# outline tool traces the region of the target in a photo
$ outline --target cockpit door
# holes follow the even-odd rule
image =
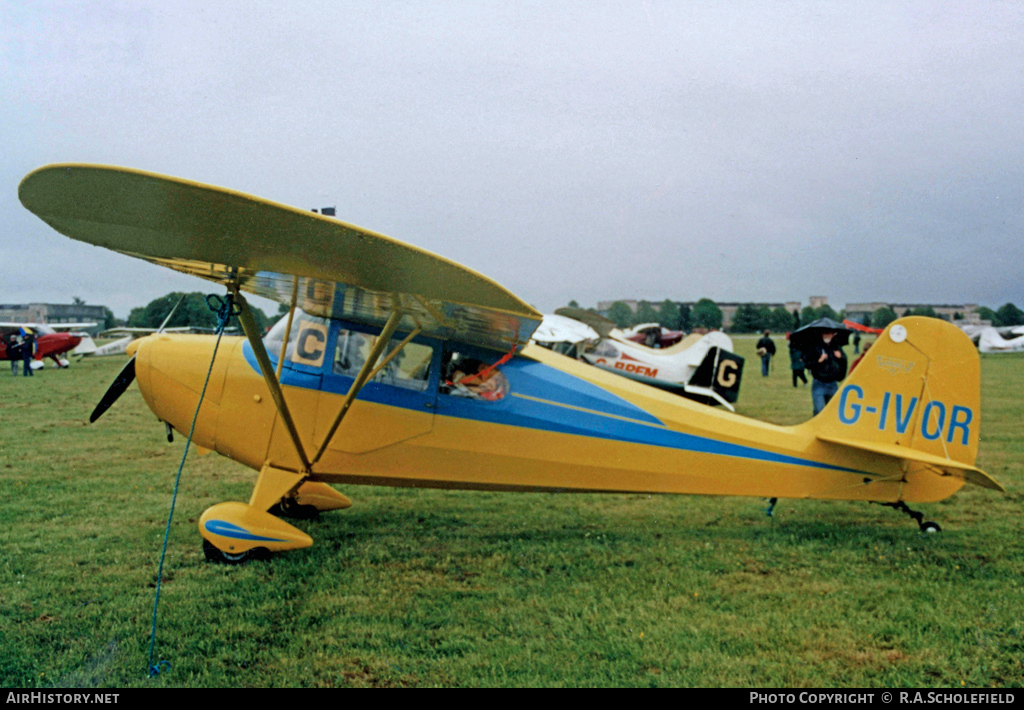
[[[440,342],[425,338],[412,338],[392,358],[387,358],[407,337],[408,333],[395,333],[375,365],[379,370],[363,388],[328,445],[328,450],[349,453],[364,453],[429,433],[432,429],[438,388],[438,375],[441,351]],[[331,335],[333,357],[324,367],[317,422],[317,437],[325,436],[366,358],[376,342],[377,332],[335,321]]]

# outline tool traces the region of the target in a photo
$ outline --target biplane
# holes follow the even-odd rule
[[[694,333],[677,339],[678,331],[668,331],[672,345],[665,345],[659,340],[650,341],[659,347],[651,347],[634,339],[638,334],[660,332],[661,326],[649,323],[627,331],[619,330],[613,321],[599,314],[579,308],[566,307],[557,309],[554,316],[546,315],[533,340],[602,369],[707,404],[719,404],[734,412],[733,404],[737,401],[742,374],[744,359],[731,351],[733,346],[730,337],[720,331]],[[577,326],[584,326],[594,336],[583,339]],[[573,344],[568,350],[562,343]]]
[[[453,261],[326,216],[195,182],[124,168],[69,164],[44,167],[26,176],[19,187],[20,202],[63,235],[219,283],[238,314],[245,337],[217,337],[157,334],[129,345],[130,361],[103,401],[106,406],[134,380],[155,416],[182,434],[194,426],[193,443],[241,462],[259,473],[249,500],[214,504],[198,520],[208,557],[229,562],[312,545],[310,535],[283,519],[347,507],[352,502],[328,484],[403,486],[511,491],[662,493],[860,500],[900,506],[928,527],[905,503],[939,501],[969,483],[1001,491],[1000,485],[974,465],[979,439],[979,355],[968,339],[953,326],[932,318],[906,317],[889,326],[864,362],[820,415],[801,425],[778,426],[700,405],[527,343],[542,315],[495,282]],[[289,313],[263,338],[244,294],[258,294],[289,305]]]

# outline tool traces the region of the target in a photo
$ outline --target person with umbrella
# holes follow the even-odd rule
[[[847,374],[848,363],[842,348],[849,340],[851,330],[831,319],[821,318],[791,333],[791,343],[803,354],[805,366],[811,373],[813,380],[811,389],[814,416],[821,412],[838,390],[838,384]]]

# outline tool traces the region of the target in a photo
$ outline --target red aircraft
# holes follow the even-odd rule
[[[82,333],[64,332],[57,332],[56,327],[65,330],[90,328],[97,323],[79,323],[50,325],[34,323],[19,323],[5,322],[0,324],[0,360],[22,360],[20,351],[12,358],[9,350],[10,336],[31,333],[35,335],[35,345],[31,367],[35,369],[42,368],[44,357],[50,357],[58,367],[64,368],[68,367],[68,359],[59,357],[78,346],[82,339]]]
[[[629,340],[653,348],[667,348],[679,342],[685,337],[686,333],[681,331],[674,331],[664,328],[657,323],[640,324],[624,331],[624,336]]]

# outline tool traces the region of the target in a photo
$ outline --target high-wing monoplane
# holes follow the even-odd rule
[[[634,339],[638,333],[654,333],[655,324],[640,326],[640,331],[624,331],[616,327],[614,322],[599,314],[579,308],[557,308],[555,316],[574,320],[588,327],[596,337],[582,341],[574,348],[574,354],[582,361],[622,376],[707,404],[720,404],[732,411],[738,396],[744,359],[731,351],[733,346],[731,339],[719,330],[704,334],[693,333],[681,339],[670,337],[674,345],[662,347],[660,340],[652,341],[660,347],[650,347]],[[562,320],[548,328],[543,327],[552,318],[545,315],[546,320],[534,336],[535,341],[550,345],[574,334]],[[672,337],[677,331],[668,331]]]
[[[64,235],[217,282],[238,313],[246,337],[215,337],[161,334],[138,340],[128,348],[133,358],[113,387],[112,398],[136,376],[143,397],[157,417],[184,434],[198,413],[192,440],[259,472],[249,501],[215,504],[200,517],[199,528],[209,557],[236,561],[255,555],[310,546],[310,535],[280,518],[350,505],[329,483],[516,491],[639,492],[862,500],[895,505],[942,500],[968,482],[1000,491],[1000,485],[974,466],[979,440],[979,354],[958,329],[937,319],[910,316],[889,326],[861,365],[820,415],[801,425],[777,426],[698,404],[527,343],[542,315],[493,281],[452,261],[335,219],[212,186],[123,168],[67,164],[41,168],[23,179],[18,195],[26,207]],[[289,304],[289,314],[263,339],[245,297],[248,292]]]
[[[32,369],[42,368],[44,358],[50,357],[58,368],[68,368],[69,362],[63,355],[75,349],[88,335],[84,332],[68,332],[79,331],[96,326],[96,322],[84,323],[69,323],[53,324],[2,322],[0,326],[0,360],[22,360],[23,356],[20,345],[12,354],[11,349],[11,336],[22,338],[28,334],[34,335],[34,342],[31,365]]]

